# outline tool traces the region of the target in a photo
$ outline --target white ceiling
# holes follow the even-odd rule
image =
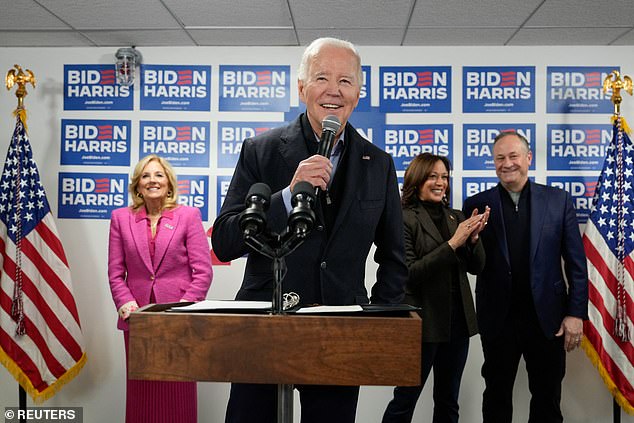
[[[179,46],[304,46],[318,36],[336,36],[360,45],[430,46],[575,45],[634,45],[634,0],[229,0],[0,0],[0,47]]]

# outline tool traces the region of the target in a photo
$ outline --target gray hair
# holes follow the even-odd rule
[[[530,145],[526,137],[516,131],[501,131],[494,139],[493,145],[494,144],[495,145],[498,141],[506,137],[507,136],[515,136],[519,138],[522,142],[525,148],[527,153],[531,151],[530,149]]]
[[[312,59],[318,54],[322,47],[327,46],[342,48],[350,51],[356,57],[357,73],[357,81],[359,88],[363,83],[363,75],[361,67],[361,60],[359,52],[353,44],[347,41],[335,38],[327,37],[315,39],[310,45],[305,48],[298,70],[298,79],[303,82],[307,81],[309,77],[308,73]]]

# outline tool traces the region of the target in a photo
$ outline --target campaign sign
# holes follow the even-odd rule
[[[219,111],[252,111],[285,112],[289,110],[290,104],[290,66],[240,65],[220,65]]]
[[[376,143],[375,138],[383,135],[385,127],[385,113],[379,111],[379,107],[372,107],[366,112],[354,111],[348,120],[361,136],[373,143]]]
[[[463,124],[463,170],[495,170],[495,165],[493,159],[493,145],[495,137],[501,132],[513,131],[519,133],[527,139],[533,151],[533,159],[530,166],[531,171],[535,169],[535,153],[534,148],[535,124],[517,123],[497,123],[493,124]]]
[[[547,185],[556,187],[567,191],[571,194],[576,213],[577,219],[579,224],[583,224],[587,222],[591,209],[599,175],[594,176],[551,176],[547,177]]]
[[[612,126],[608,124],[576,124],[572,125],[562,124],[548,124],[547,129],[547,170],[586,170],[601,171],[612,137]]]
[[[114,65],[64,65],[64,110],[133,110],[133,92],[132,87],[118,85],[116,82]]]
[[[112,210],[128,205],[127,196],[128,174],[80,173],[60,172],[58,176],[58,218],[94,219],[109,219]]]
[[[178,175],[177,177],[178,203],[184,205],[200,208],[203,222],[208,220],[208,185],[209,177],[206,175]]]
[[[220,211],[223,204],[231,182],[232,176],[219,175],[215,178],[217,178],[217,187],[216,194],[217,192],[216,214],[216,218],[220,213]]]
[[[531,113],[535,111],[535,66],[510,66],[502,67],[483,66],[479,67],[463,67],[463,113],[484,113],[491,112],[514,113]]]
[[[284,124],[284,122],[218,122],[218,141],[217,146],[218,168],[235,168],[241,151],[243,141],[248,138],[252,138],[279,126]]]
[[[448,157],[452,162],[453,130],[453,125],[449,124],[439,124],[435,125],[385,125],[384,136],[380,140],[375,140],[375,144],[384,150],[393,157],[395,165],[397,171],[404,171],[410,163],[413,158],[419,154],[427,152]]]
[[[203,122],[183,121],[140,121],[140,145],[139,158],[151,154],[155,154],[167,159],[174,167],[209,167],[209,136],[210,130],[208,121]]]
[[[362,66],[362,74],[363,80],[360,89],[360,96],[358,104],[354,111],[363,112],[371,111],[371,66]]]
[[[126,166],[130,165],[131,124],[129,120],[93,120],[61,119],[61,148],[60,165],[93,165]]]
[[[402,67],[380,67],[380,111],[386,113],[397,112],[410,112],[417,113],[421,112],[444,113],[451,113],[451,66]]]
[[[141,66],[141,93],[140,106],[141,110],[170,110],[193,111],[210,111],[210,95],[211,67],[202,65],[145,65]]]
[[[558,67],[548,66],[547,71],[547,113],[604,113],[608,114],[613,112],[613,105],[611,101],[612,90],[610,89],[604,94],[602,88],[604,79],[614,70],[620,70],[620,66],[596,67],[582,67],[568,66]]]
[[[462,177],[462,194],[463,202],[468,198],[473,196],[481,192],[485,191],[494,187],[498,185],[499,179],[495,176],[485,177]]]

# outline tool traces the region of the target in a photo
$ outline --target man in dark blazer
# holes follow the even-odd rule
[[[486,251],[486,262],[483,272],[477,277],[476,292],[476,308],[484,355],[482,371],[486,386],[483,396],[483,423],[503,423],[512,421],[512,399],[513,387],[520,358],[525,359],[531,395],[529,423],[563,422],[560,407],[561,385],[565,372],[565,351],[571,351],[580,345],[582,333],[582,320],[587,319],[588,293],[586,259],[574,208],[570,195],[566,191],[528,181],[528,170],[532,157],[528,142],[523,136],[515,132],[502,132],[494,140],[493,157],[499,182],[498,186],[466,199],[463,209],[468,216],[475,207],[483,212],[486,205],[490,207],[489,225],[479,233]]]
[[[243,300],[271,300],[275,284],[270,259],[249,249],[243,241],[238,217],[245,208],[245,197],[250,187],[257,182],[267,183],[273,192],[267,214],[268,228],[279,233],[286,228],[290,205],[290,193],[298,181],[306,181],[322,191],[316,203],[317,219],[314,229],[303,244],[286,258],[287,272],[282,284],[282,291],[299,293],[301,304],[339,305],[372,303],[397,303],[403,300],[407,270],[404,261],[403,224],[395,168],[390,156],[360,136],[347,121],[358,102],[362,77],[359,55],[352,44],[332,38],[317,39],[306,48],[298,72],[299,97],[306,105],[307,111],[287,126],[275,129],[243,142],[240,158],[220,213],[213,226],[212,245],[219,260],[228,261],[248,254],[242,285],[235,299]],[[297,386],[300,392],[302,422],[354,422],[355,418],[359,387]],[[233,384],[227,410],[226,422],[276,422],[276,387],[268,385]],[[323,119],[331,114],[337,116],[342,125],[337,134],[331,160],[316,154]],[[369,300],[365,285],[365,264],[371,245],[376,244],[377,279]]]

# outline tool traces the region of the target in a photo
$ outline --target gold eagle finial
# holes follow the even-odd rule
[[[625,90],[629,95],[633,95],[633,86],[632,79],[625,74],[621,80],[621,75],[618,70],[614,70],[603,80],[603,94],[607,93],[608,88],[612,90],[611,100],[614,105],[615,114],[620,114],[620,104],[622,101],[621,90]]]
[[[17,85],[16,96],[18,99],[18,109],[23,109],[23,100],[27,93],[25,86],[29,83],[34,87],[36,86],[36,80],[32,71],[27,68],[25,72],[19,65],[15,64],[13,69],[10,69],[7,73],[5,79],[5,87],[9,90],[15,85]]]

